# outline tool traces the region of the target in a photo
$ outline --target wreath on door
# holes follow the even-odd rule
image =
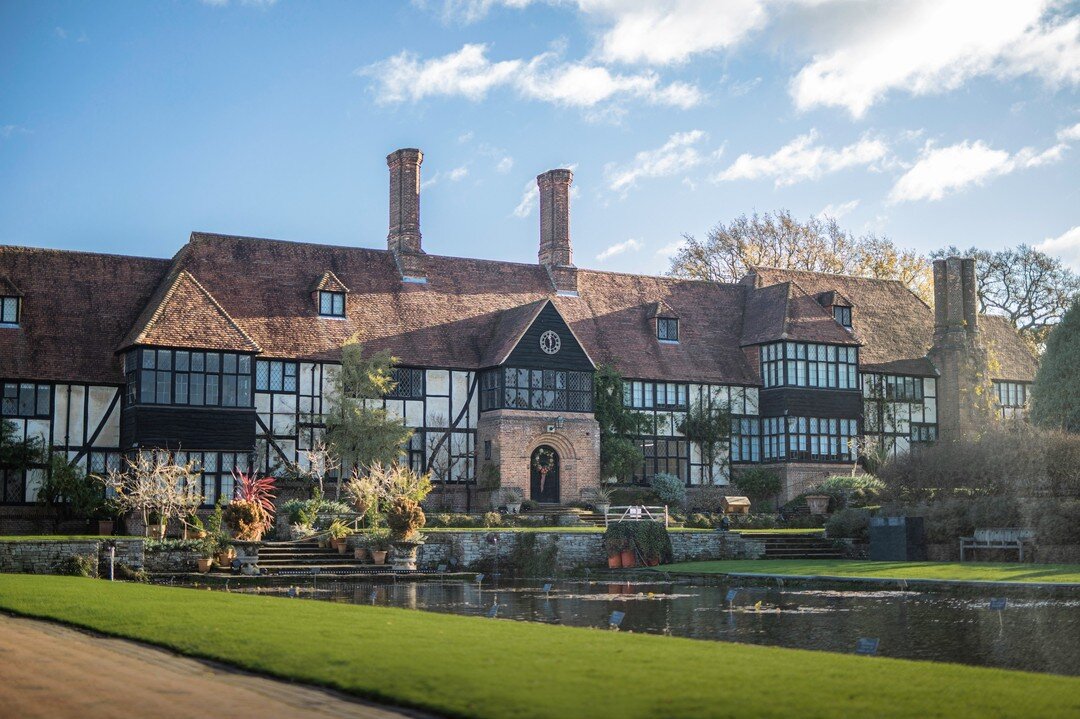
[[[532,464],[534,469],[538,472],[540,481],[540,492],[543,493],[547,473],[556,467],[557,458],[554,451],[546,447],[541,447],[535,452]]]

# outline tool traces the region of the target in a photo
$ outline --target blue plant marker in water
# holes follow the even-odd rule
[[[483,573],[479,573],[478,575],[477,573],[475,580],[478,584],[481,583],[486,575]]]
[[[487,612],[487,616],[490,618],[495,618],[497,614],[499,605],[494,603]]]
[[[609,621],[609,626],[612,628],[618,629],[625,616],[625,613],[620,611],[613,611],[610,616]]]
[[[736,597],[738,593],[738,589],[731,589],[727,592],[725,600],[729,605],[733,602]]]
[[[552,584],[550,583],[545,583],[542,588],[542,591],[549,594],[552,588]]]
[[[447,564],[439,564],[437,567],[437,572],[441,573],[446,572],[447,568]]]
[[[376,604],[377,596],[377,590],[373,589],[370,594],[370,600],[372,605]]]
[[[991,598],[989,602],[989,609],[993,611],[1003,611],[1006,607],[1007,602],[1007,598],[1001,597],[1003,598]]]
[[[870,638],[862,637],[858,639],[856,646],[855,653],[861,655],[876,655],[879,644],[879,638]]]

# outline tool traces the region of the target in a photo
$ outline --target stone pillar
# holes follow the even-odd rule
[[[538,255],[540,264],[551,266],[573,266],[570,233],[570,204],[569,191],[573,175],[569,169],[554,169],[539,175],[537,179],[540,195],[540,246]]]
[[[420,169],[423,159],[423,154],[418,148],[398,149],[386,157],[390,175],[389,218],[388,249],[400,253],[422,253],[420,222]]]

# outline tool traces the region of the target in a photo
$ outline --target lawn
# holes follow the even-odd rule
[[[1080,564],[983,563],[967,562],[883,562],[852,560],[730,560],[690,562],[662,566],[660,570],[674,574],[746,574],[820,576],[885,579],[916,579],[970,581],[1080,583]]]
[[[1080,716],[1080,678],[656,636],[449,615],[398,609],[37,575],[0,575],[0,608],[26,615],[54,619],[118,636],[141,640],[192,655],[230,663],[254,671],[331,687],[371,699],[461,717],[785,717],[984,717]]]

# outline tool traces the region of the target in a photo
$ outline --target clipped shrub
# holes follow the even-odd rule
[[[497,512],[486,512],[483,517],[483,525],[488,528],[499,527],[503,525],[503,517]]]
[[[830,507],[832,511],[838,511],[848,507],[862,507],[879,505],[885,490],[885,485],[882,481],[871,475],[835,475],[828,478],[813,492],[830,496]]]
[[[776,528],[779,524],[777,515],[771,514],[736,514],[732,515],[728,515],[731,529],[771,529]],[[715,521],[718,527],[721,517],[718,516]]]
[[[620,487],[613,490],[612,495],[611,504],[617,506],[640,505],[655,505],[662,502],[656,493],[653,489],[646,487],[635,486],[631,487]]]
[[[707,529],[712,528],[713,524],[711,517],[701,513],[694,513],[689,516],[685,523],[685,527],[690,528]]]
[[[225,523],[232,531],[236,539],[242,541],[260,541],[267,525],[268,518],[264,509],[260,504],[250,500],[234,499],[223,508],[223,519]]]
[[[86,554],[74,554],[66,557],[57,564],[57,572],[62,575],[88,577],[97,577],[98,565],[97,559],[94,555]]]
[[[682,507],[686,500],[686,490],[684,481],[676,476],[664,473],[659,473],[650,478],[650,485],[662,504],[671,506]]]
[[[972,520],[969,501],[962,499],[948,499],[929,504],[923,512],[925,533],[928,542],[935,543],[951,543],[963,536],[971,536],[974,529],[974,524]]]
[[[781,479],[777,472],[757,467],[742,470],[733,477],[733,482],[740,492],[752,500],[761,501],[777,495],[782,489]]]
[[[969,503],[969,508],[971,523],[975,528],[1008,528],[1022,526],[1020,508],[1016,502],[997,497],[989,497],[985,496],[972,499]]]
[[[661,523],[650,521],[634,521],[632,522],[617,522],[609,526],[605,532],[603,540],[605,550],[610,554],[633,549],[647,562],[656,561],[663,563],[670,563],[674,556],[668,531]]]
[[[418,502],[405,496],[399,496],[391,502],[387,511],[387,525],[391,532],[392,537],[396,540],[408,540],[414,537],[418,531],[425,526],[426,518]]]
[[[867,542],[870,514],[868,510],[856,508],[847,508],[833,514],[825,523],[826,535],[831,538],[849,538]]]
[[[1038,503],[1037,509],[1033,514],[1030,525],[1035,529],[1037,543],[1042,544],[1080,544],[1080,501],[1074,500],[1052,500]]]

